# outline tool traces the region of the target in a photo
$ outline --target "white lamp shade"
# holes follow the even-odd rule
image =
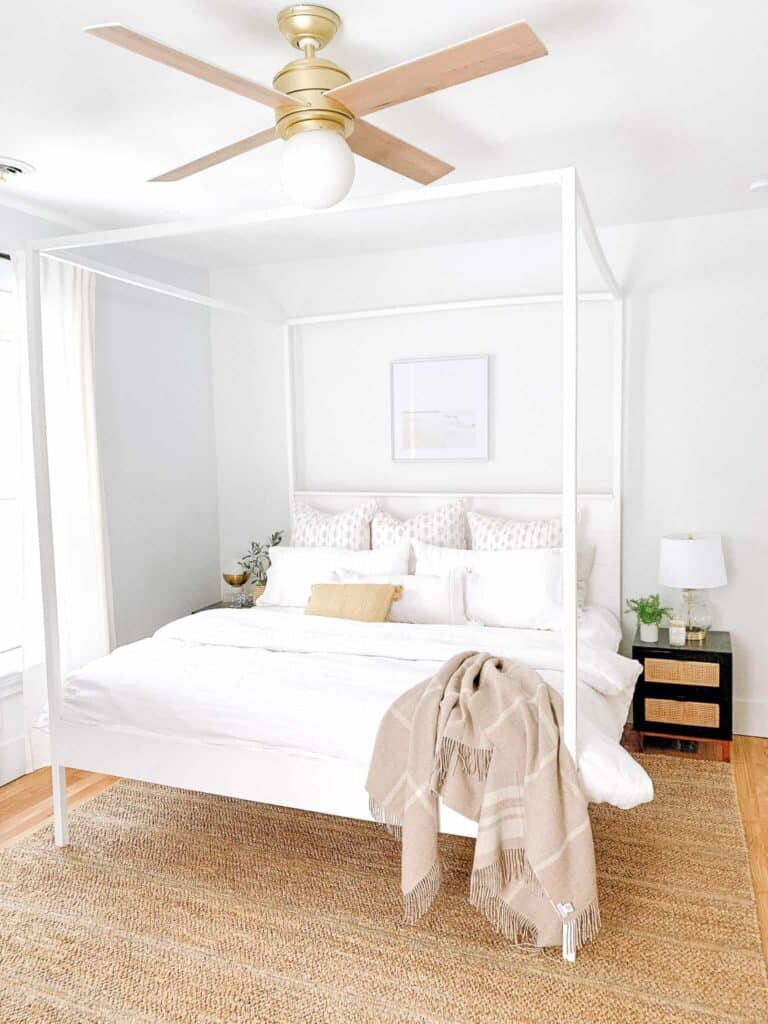
[[[727,578],[720,534],[700,535],[681,534],[664,537],[661,541],[659,572],[659,583],[665,586],[683,589],[708,589],[722,586],[727,583]]]
[[[283,186],[293,201],[306,208],[321,209],[335,205],[347,195],[353,183],[355,172],[354,157],[345,139],[335,131],[318,129],[299,132],[284,142],[281,166]]]

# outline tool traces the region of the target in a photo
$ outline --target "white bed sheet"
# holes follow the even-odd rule
[[[562,691],[560,636],[548,631],[481,627],[366,623],[305,616],[298,609],[212,610],[169,623],[152,637],[122,647],[72,674],[66,681],[61,715],[68,721],[154,735],[179,736],[208,743],[245,743],[340,759],[363,765],[368,764],[379,722],[393,698],[432,674],[443,661],[460,650],[477,649],[522,659],[539,670],[549,684]],[[581,613],[582,675],[579,686],[580,774],[588,799],[627,808],[653,798],[652,784],[646,773],[619,744],[639,665],[615,653],[621,632],[611,613],[592,608]],[[610,696],[596,690],[593,685],[617,690]]]

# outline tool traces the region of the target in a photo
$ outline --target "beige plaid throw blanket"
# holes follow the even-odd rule
[[[542,946],[561,945],[573,953],[596,934],[600,926],[592,836],[587,807],[572,760],[560,737],[562,701],[531,667],[484,653],[467,652],[449,659],[435,676],[406,692],[391,705],[380,725],[367,782],[372,817],[402,841],[401,879],[407,923],[413,923],[429,908],[439,889],[438,828],[438,794],[449,808],[479,822],[470,887],[470,901],[503,934],[518,944]]]

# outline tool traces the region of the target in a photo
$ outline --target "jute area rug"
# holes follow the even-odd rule
[[[470,840],[442,837],[446,879],[436,904],[416,928],[400,925],[398,844],[368,824],[130,782],[119,783],[73,813],[70,849],[57,851],[47,828],[0,854],[0,1020],[5,1024],[190,1024],[456,1022],[535,1024],[694,1024],[768,1021],[765,974],[743,834],[729,765],[654,756],[642,759],[656,783],[656,801],[630,812],[593,807],[604,929],[571,966],[552,952],[533,956],[511,948],[466,901],[472,846]]]

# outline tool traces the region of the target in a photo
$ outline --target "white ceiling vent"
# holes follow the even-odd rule
[[[34,173],[35,168],[30,164],[24,161],[11,157],[0,156],[0,184],[7,182],[25,175],[30,175]]]

